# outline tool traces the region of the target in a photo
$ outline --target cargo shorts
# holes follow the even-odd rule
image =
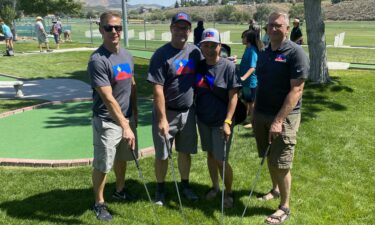
[[[272,143],[267,157],[271,165],[277,168],[282,169],[291,169],[294,156],[295,146],[297,142],[297,132],[300,124],[301,114],[299,113],[288,115],[283,122],[281,135],[278,136],[272,140]],[[256,140],[258,151],[259,157],[263,157],[269,144],[268,141],[269,130],[272,123],[274,119],[274,116],[267,115],[254,111],[254,119],[253,128]]]

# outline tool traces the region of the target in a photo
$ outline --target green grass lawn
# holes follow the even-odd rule
[[[368,71],[347,70],[349,71],[331,71],[333,82],[327,85],[313,85],[307,84],[304,94],[302,124],[300,129],[293,170],[293,181],[291,201],[292,216],[286,224],[328,224],[333,225],[350,224],[355,225],[372,224],[375,219],[374,211],[375,181],[375,147],[374,128],[375,71]],[[0,167],[1,186],[0,199],[0,212],[1,224],[100,224],[89,209],[93,201],[90,176],[91,167],[83,167],[59,169]],[[226,211],[225,224],[238,224],[245,204],[250,204],[243,224],[263,224],[263,219],[277,207],[278,201],[262,202],[246,197],[260,161],[257,157],[254,138],[251,131],[236,127],[230,159],[234,172],[234,180],[235,208]],[[148,201],[133,162],[129,164],[127,179],[127,186],[141,197],[136,203],[122,203],[114,201],[110,197],[115,185],[113,172],[109,176],[105,196],[115,217],[111,224],[155,224],[152,206]],[[220,199],[211,202],[201,200],[197,203],[187,203],[183,198],[184,210],[189,224],[220,224]],[[183,224],[179,211],[177,198],[169,169],[167,178],[168,200],[166,207],[155,209],[162,224]],[[201,197],[210,186],[205,156],[201,151],[192,160],[191,183]],[[153,157],[141,159],[140,164],[152,194],[154,193],[155,181],[153,169]],[[259,182],[255,190],[256,194],[270,190],[270,182],[264,167]]]

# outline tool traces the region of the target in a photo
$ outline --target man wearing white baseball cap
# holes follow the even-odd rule
[[[203,31],[200,47],[205,60],[201,61],[198,67],[196,82],[196,97],[195,101],[198,127],[201,142],[202,150],[207,152],[207,163],[212,185],[206,195],[206,200],[211,200],[215,198],[220,190],[219,185],[219,178],[218,171],[222,175],[224,170],[224,180],[225,188],[224,207],[232,209],[234,200],[232,192],[233,172],[228,160],[233,128],[232,119],[235,111],[238,98],[238,91],[241,86],[240,81],[235,73],[235,64],[227,59],[220,57],[221,45],[220,36],[218,30],[209,28]]]

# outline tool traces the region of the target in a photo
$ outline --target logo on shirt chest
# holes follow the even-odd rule
[[[117,64],[119,65],[114,65],[113,68],[114,73],[114,77],[116,81],[124,80],[132,78],[132,73],[131,68],[129,64]]]
[[[206,88],[213,89],[214,85],[215,77],[209,74],[204,75],[200,74],[197,74],[196,78],[196,82],[195,84],[197,88]]]
[[[182,59],[180,60],[175,60],[174,63],[176,74],[177,75],[181,75],[194,74],[195,72],[195,64],[193,60]]]
[[[275,62],[279,62],[286,63],[287,59],[286,61],[286,56],[283,54],[278,54],[277,56],[276,54]]]

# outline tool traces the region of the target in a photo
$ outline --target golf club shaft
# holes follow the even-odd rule
[[[255,178],[253,182],[251,190],[249,196],[250,199],[252,195],[256,185],[259,178],[260,173],[266,157],[267,157],[269,151],[271,146],[271,144],[270,142],[265,152],[259,167]],[[248,207],[248,205],[247,203],[241,217],[241,221],[240,224],[242,224],[242,221]]]
[[[172,176],[174,181],[177,194],[179,202],[181,214],[183,218],[184,222],[184,224],[187,224],[187,222],[185,218],[185,216],[183,212],[183,208],[181,199],[180,194],[176,177],[173,161],[172,155],[172,151],[171,148],[172,148],[171,144],[167,138],[168,137],[164,136],[166,147],[167,145],[168,156],[170,163],[172,171]]]
[[[152,200],[148,189],[146,184],[145,179],[143,175],[142,171],[140,167],[139,162],[135,154],[134,150],[131,150],[132,155],[135,162],[136,166],[137,167],[140,179],[141,179],[147,194],[149,200],[152,206],[153,212],[155,216],[155,218],[157,222],[157,224],[161,224],[159,222],[159,220],[156,213],[153,205],[154,205]]]
[[[221,210],[222,217],[221,220],[221,224],[224,225],[224,205],[225,189],[225,174],[226,158],[226,154],[227,142],[224,136],[224,152],[223,161],[222,178],[222,193]]]

